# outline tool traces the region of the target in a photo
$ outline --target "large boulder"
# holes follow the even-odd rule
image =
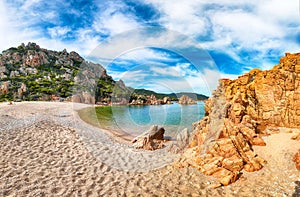
[[[176,141],[171,144],[168,148],[168,151],[174,153],[179,153],[183,151],[188,145],[189,144],[189,140],[190,136],[187,128],[184,129],[180,132],[178,133],[176,137]]]
[[[165,129],[162,127],[159,128],[157,125],[153,125],[149,130],[142,134],[143,135],[138,136],[132,140],[133,146],[138,149],[153,150],[159,149],[164,147],[164,141],[165,143],[164,135]]]
[[[163,104],[171,104],[171,101],[169,97],[164,97],[163,100]]]

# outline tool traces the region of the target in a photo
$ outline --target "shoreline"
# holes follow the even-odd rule
[[[206,176],[196,169],[192,168],[176,168],[172,164],[178,156],[167,154],[164,150],[152,151],[135,150],[127,144],[113,141],[106,131],[95,127],[78,118],[76,110],[91,106],[77,103],[41,102],[22,102],[15,105],[0,104],[0,196],[20,196],[49,195],[72,196],[76,195],[105,196],[119,195],[134,196],[138,195],[145,196],[168,196],[172,195],[177,196],[187,195],[194,196],[279,196],[284,194],[288,196],[295,194],[298,188],[297,183],[300,179],[300,175],[291,159],[294,150],[300,146],[300,141],[291,140],[291,133],[272,134],[266,138],[267,145],[263,147],[254,147],[260,157],[267,159],[268,163],[262,170],[252,173],[243,172],[241,179],[229,186],[212,189],[215,179]],[[278,146],[283,141],[282,145]]]
[[[203,113],[199,112],[200,113],[199,117],[194,117],[188,121],[185,120],[189,114],[178,114],[182,116],[184,115],[186,117],[181,117],[180,119],[173,123],[169,120],[165,120],[169,123],[160,122],[162,123],[149,123],[149,122],[144,125],[142,123],[135,125],[135,122],[131,118],[129,113],[126,111],[127,114],[122,116],[126,122],[120,121],[121,120],[117,113],[115,118],[113,108],[119,109],[119,107],[133,107],[139,109],[140,106],[165,106],[163,105],[126,105],[106,106],[92,105],[84,109],[78,110],[79,118],[85,122],[89,124],[109,132],[110,135],[112,133],[118,137],[124,138],[127,141],[131,140],[149,130],[152,126],[157,124],[159,127],[163,127],[165,130],[164,134],[167,140],[176,141],[177,135],[181,132],[186,128],[188,129],[189,133],[194,129],[192,125],[204,116],[204,111]],[[176,104],[176,110],[180,113],[181,107],[179,103],[177,108]],[[201,108],[201,104],[196,106],[197,110]],[[112,106],[111,110],[107,110]],[[188,105],[183,105],[184,108]],[[100,108],[99,110],[96,108]],[[123,125],[120,123],[124,123]]]
[[[129,134],[121,131],[120,130],[108,129],[104,127],[101,127],[98,123],[98,121],[94,122],[93,120],[88,121],[88,118],[86,121],[85,118],[80,115],[80,111],[88,108],[92,108],[99,107],[96,105],[91,105],[84,108],[77,110],[76,109],[76,114],[73,114],[78,118],[76,119],[80,119],[83,122],[97,128],[102,130],[103,131],[108,135],[110,136],[112,140],[119,142],[128,144],[133,140],[135,136]]]
[[[96,158],[122,170],[137,171],[143,172],[159,168],[171,164],[177,155],[166,152],[165,148],[160,150],[149,152],[145,150],[136,150],[128,140],[131,138],[125,138],[124,135],[117,132],[111,132],[111,130],[102,129],[87,123],[80,118],[77,111],[84,108],[92,106],[86,104],[67,102],[66,103],[60,102],[24,102],[13,105],[0,104],[0,107],[6,106],[6,108],[12,110],[12,114],[18,118],[26,117],[33,119],[28,122],[37,122],[41,120],[51,120],[63,126],[66,126],[75,129],[82,139],[89,151],[93,153]],[[106,152],[113,152],[116,154],[127,154],[137,157],[132,160],[130,165],[123,162],[116,163],[113,158],[109,158],[110,155]],[[158,160],[156,161],[150,155],[160,155]],[[13,124],[17,127],[24,127],[24,121],[20,124]],[[99,146],[104,147],[104,152],[99,152]],[[24,115],[25,112],[29,115]],[[1,126],[1,120],[0,122],[0,128]],[[147,153],[144,156],[143,153]],[[107,160],[103,159],[107,157]]]

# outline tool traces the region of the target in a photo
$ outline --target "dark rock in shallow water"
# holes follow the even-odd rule
[[[151,140],[153,139],[160,140],[164,140],[164,135],[165,129],[162,127],[158,129],[157,130],[157,126],[155,131],[154,129],[150,130],[150,131],[148,135],[149,135],[149,139]]]

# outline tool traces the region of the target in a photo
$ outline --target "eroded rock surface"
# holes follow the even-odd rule
[[[165,143],[164,135],[165,129],[162,127],[159,128],[157,125],[153,125],[149,130],[142,134],[143,135],[138,136],[132,140],[133,146],[138,149],[153,150],[159,149],[164,147],[164,141]]]
[[[280,63],[270,70],[266,71],[262,71],[255,69],[235,80],[224,79],[220,80],[219,86],[213,93],[212,97],[207,100],[205,105],[206,115],[203,119],[194,124],[193,137],[190,142],[189,147],[177,165],[181,167],[191,166],[197,168],[205,174],[216,177],[222,185],[227,185],[237,180],[243,170],[251,172],[261,169],[266,161],[254,153],[252,147],[254,145],[264,146],[265,144],[261,136],[269,134],[265,132],[266,127],[279,127],[300,128],[300,53],[294,54],[286,53],[286,56],[280,59]],[[299,157],[300,153],[297,153],[294,159],[299,168]]]
[[[178,133],[176,137],[176,141],[171,144],[168,148],[168,151],[174,153],[179,153],[184,151],[185,149],[189,144],[189,139],[190,135],[188,129],[186,128],[184,129],[180,132]]]

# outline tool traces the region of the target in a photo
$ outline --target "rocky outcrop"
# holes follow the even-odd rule
[[[164,97],[163,99],[163,103],[166,104],[171,104],[171,99],[168,97]]]
[[[9,90],[9,86],[10,82],[6,81],[8,82],[3,82],[1,85],[0,90],[1,94],[8,94]]]
[[[19,65],[23,67],[29,66],[32,67],[36,67],[42,65],[51,63],[55,58],[55,64],[62,64],[65,66],[76,66],[74,62],[83,62],[84,60],[78,53],[74,52],[68,53],[64,48],[64,50],[60,52],[48,50],[46,49],[40,48],[40,46],[35,43],[28,42],[30,43],[26,44],[28,45],[22,44],[16,48],[15,47],[11,47],[10,49],[3,51],[2,55],[0,55],[0,66],[5,66],[6,64],[15,65]]]
[[[187,166],[192,166],[202,171],[204,174],[216,177],[222,185],[227,185],[237,180],[243,170],[251,172],[261,169],[266,162],[253,152],[252,146],[257,145],[263,146],[265,143],[261,136],[270,134],[264,130],[268,127],[281,127],[300,128],[300,54],[288,54],[280,59],[280,63],[271,70],[266,71],[262,71],[255,69],[241,76],[235,80],[224,79],[220,80],[218,88],[213,93],[212,97],[207,100],[205,106],[206,116],[200,121],[194,124],[193,137],[190,142],[189,148],[179,162],[178,166],[182,167]],[[297,162],[299,156],[295,156]]]
[[[141,135],[137,137],[132,140],[133,146],[138,149],[153,150],[159,149],[164,147],[164,141],[165,143],[164,135],[165,129],[162,127],[160,128],[159,129],[157,125],[153,125],[150,129]]]
[[[196,104],[195,100],[186,95],[182,95],[179,99],[178,103],[184,105],[189,105]]]
[[[157,99],[155,95],[151,94],[153,95],[148,96],[144,95],[139,95],[135,96],[130,103],[130,105],[158,105],[171,104],[171,101],[169,97],[165,97],[162,99]]]
[[[259,123],[258,128],[259,132],[263,132],[266,125],[277,127],[277,126],[286,127],[300,127],[300,85],[300,54],[291,54],[287,53],[286,56],[280,59],[280,64],[276,65],[272,70],[266,71],[253,70],[235,80],[231,81],[230,80],[224,81],[226,88],[226,99],[229,100],[233,98],[236,93],[240,93],[244,103],[244,113],[249,115],[251,118]]]
[[[18,96],[20,99],[24,96],[23,95],[27,90],[27,86],[23,83],[22,83],[20,88],[18,88]]]
[[[8,100],[14,100],[18,99],[27,100],[49,100],[53,96],[64,99],[93,104],[97,102],[101,102],[105,99],[110,101],[114,92],[116,97],[122,101],[124,96],[130,92],[122,81],[116,82],[107,74],[105,69],[101,65],[86,61],[77,53],[73,51],[68,53],[66,49],[59,51],[54,51],[41,48],[39,45],[29,42],[27,45],[23,44],[17,47],[12,47],[3,51],[0,55],[0,102]]]
[[[95,97],[91,95],[91,94],[87,92],[84,92],[80,94],[73,95],[70,100],[72,102],[80,103],[91,104],[95,104],[96,100],[95,102]]]

